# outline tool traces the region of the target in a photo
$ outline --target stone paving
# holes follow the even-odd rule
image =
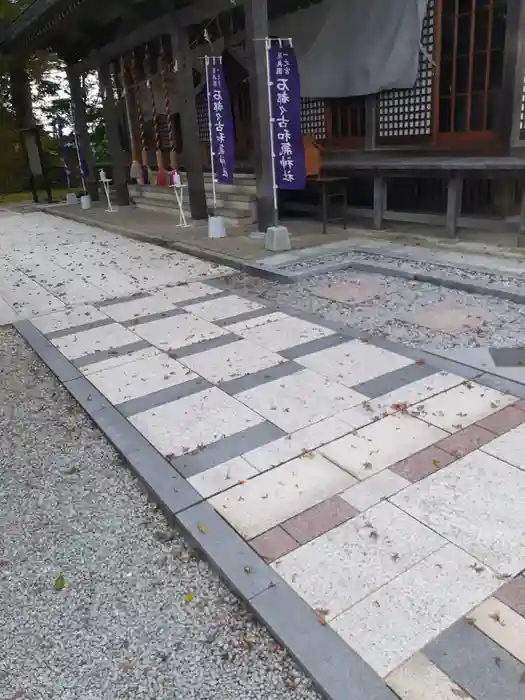
[[[327,320],[272,307],[226,290],[218,277],[231,271],[71,224],[67,233],[53,229],[59,225],[40,217],[39,229],[25,216],[25,233],[2,223],[1,254],[39,275],[36,281],[0,285],[11,306],[32,312],[30,328],[91,384],[86,404],[100,394],[166,459],[206,506],[214,509],[270,567],[276,578],[266,589],[285,583],[305,602],[319,629],[329,628],[385,682],[385,695],[364,683],[350,698],[394,698],[388,687],[403,700],[502,700],[524,700],[525,684],[525,456],[521,448],[525,434],[525,404],[519,391],[506,393],[486,385],[482,370],[462,364],[430,362],[402,346],[338,329]],[[50,288],[51,279],[59,286],[40,298],[32,284]],[[74,378],[65,385],[78,394]]]

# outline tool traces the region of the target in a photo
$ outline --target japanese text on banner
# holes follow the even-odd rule
[[[230,185],[233,181],[234,153],[234,133],[232,115],[229,95],[224,75],[222,64],[212,58],[207,66],[208,96],[209,113],[211,130],[210,137],[215,177],[217,182]]]
[[[268,50],[269,64],[270,94],[271,110],[273,121],[274,151],[274,163],[276,184],[279,189],[304,189],[306,185],[305,155],[301,129],[301,102],[299,69],[293,48],[289,46],[280,46],[273,43]]]

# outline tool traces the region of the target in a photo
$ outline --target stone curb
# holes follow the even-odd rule
[[[13,323],[14,327],[61,382],[120,453],[152,499],[160,505],[169,521],[203,552],[206,559],[261,622],[286,649],[312,681],[317,690],[328,700],[399,700],[384,682],[330,627],[320,624],[314,611],[255,552],[235,531],[109,402],[47,339],[28,319]]]

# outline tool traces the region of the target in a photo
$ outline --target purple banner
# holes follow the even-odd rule
[[[229,94],[223,70],[222,64],[219,59],[206,57],[206,70],[211,147],[214,171],[216,181],[223,184],[232,184],[233,180],[234,158],[234,149],[235,145],[233,121]]]
[[[273,41],[268,51],[270,90],[270,103],[273,121],[274,155],[274,161],[276,184],[278,188],[291,190],[304,189],[306,185],[306,176],[305,157],[301,126],[301,98],[299,69],[293,48],[289,46],[279,46],[278,42]]]

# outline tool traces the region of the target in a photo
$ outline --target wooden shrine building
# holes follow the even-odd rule
[[[206,218],[205,172],[209,164],[204,54],[221,55],[231,98],[235,129],[236,170],[255,174],[257,219],[264,230],[272,220],[272,184],[264,37],[289,35],[303,52],[299,59],[305,90],[301,102],[304,142],[315,142],[320,149],[322,173],[346,178],[350,210],[373,217],[378,228],[386,217],[424,223],[445,221],[448,233],[455,236],[457,225],[479,226],[481,217],[489,229],[525,219],[523,178],[525,173],[525,0],[375,0],[143,0],[35,0],[14,23],[0,29],[0,50],[12,57],[17,83],[24,82],[24,61],[36,50],[49,49],[66,61],[79,144],[89,169],[89,187],[96,196],[97,176],[87,131],[82,77],[87,71],[98,70],[112,164],[112,175],[119,205],[128,203],[131,161],[140,160],[154,178],[158,168],[186,170],[192,217]],[[12,95],[22,129],[31,115],[19,83]],[[400,34],[413,25],[410,35]],[[414,64],[414,73],[403,68]]]

